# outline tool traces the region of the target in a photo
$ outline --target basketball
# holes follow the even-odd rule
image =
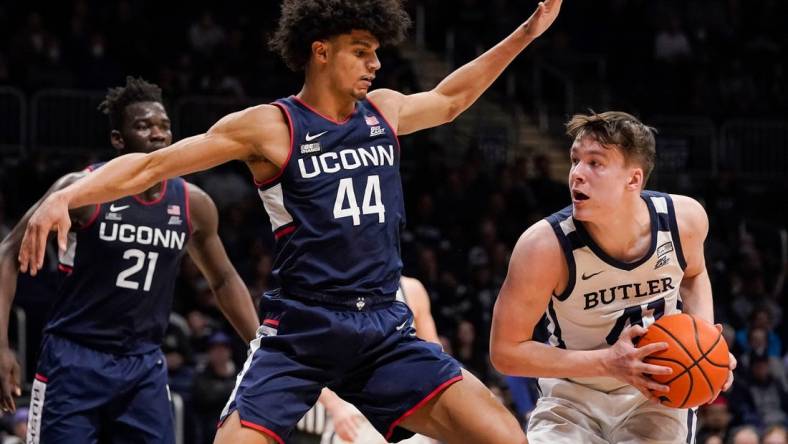
[[[669,393],[656,392],[662,405],[677,408],[691,408],[707,403],[717,396],[727,379],[729,370],[729,354],[726,342],[715,326],[697,317],[687,314],[677,314],[662,317],[649,327],[647,333],[641,337],[638,347],[653,343],[664,342],[668,343],[668,348],[648,356],[643,361],[652,364],[673,368],[673,373],[669,375],[652,375],[653,380],[670,387]]]

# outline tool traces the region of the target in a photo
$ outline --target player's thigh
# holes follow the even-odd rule
[[[223,422],[217,432],[214,440],[214,444],[283,444],[283,442],[278,441],[264,431],[242,425],[237,411],[233,411]]]
[[[535,408],[530,416],[527,430],[528,444],[573,444],[577,443],[598,444],[607,444],[598,420],[590,416],[580,407],[565,399],[547,397],[543,397],[538,400]]]
[[[451,385],[405,419],[400,425],[409,430],[426,435],[450,444],[459,443],[492,444],[514,444],[526,442],[525,434],[515,418],[492,393],[474,376],[463,369],[463,379]]]
[[[149,369],[140,379],[136,380],[133,387],[126,393],[113,401],[112,410],[113,415],[112,422],[109,426],[112,431],[112,444],[140,444],[144,443],[157,444],[174,443],[173,419],[170,394],[167,384],[167,372],[163,355],[157,352],[139,357],[140,365]]]
[[[694,442],[696,423],[696,415],[694,410],[670,408],[646,402],[636,410],[617,428],[611,434],[611,440],[618,443],[631,444],[646,442],[652,444],[669,444],[690,443]]]

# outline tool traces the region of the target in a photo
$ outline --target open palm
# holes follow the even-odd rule
[[[563,0],[546,0],[541,2],[540,2],[535,12],[529,18],[524,25],[524,29],[528,37],[534,39],[538,37],[550,27],[557,17]]]

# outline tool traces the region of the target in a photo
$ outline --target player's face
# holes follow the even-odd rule
[[[350,94],[355,100],[361,100],[365,98],[374,80],[376,71],[382,67],[375,51],[379,46],[378,40],[368,31],[355,30],[348,34],[342,34],[331,39],[330,44],[330,49],[328,53],[329,71],[332,82],[340,91]]]
[[[158,102],[139,102],[126,106],[123,125],[118,135],[123,140],[119,140],[121,146],[119,148],[113,133],[113,144],[123,153],[129,153],[133,152],[144,153],[152,152],[171,144],[172,140],[171,125],[170,120],[162,104]]]
[[[569,185],[573,206],[573,216],[577,219],[583,221],[599,220],[613,214],[627,191],[633,189],[632,181],[636,168],[627,164],[626,160],[619,149],[613,146],[605,147],[593,138],[586,136],[575,140],[570,151],[571,167],[569,175]]]

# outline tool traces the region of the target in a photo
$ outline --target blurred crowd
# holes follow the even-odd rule
[[[277,2],[224,1],[221,8],[204,1],[193,4],[187,15],[176,2],[75,0],[63,2],[0,3],[0,85],[14,85],[29,94],[47,87],[101,89],[121,83],[126,74],[141,75],[160,84],[168,97],[194,93],[239,97],[277,97],[298,91],[301,77],[288,72],[265,45],[277,16]],[[498,375],[489,365],[488,344],[492,311],[515,241],[527,226],[570,203],[564,177],[553,177],[550,156],[523,157],[504,164],[493,164],[473,145],[459,152],[437,144],[426,134],[403,138],[402,172],[408,219],[401,243],[406,274],[420,279],[429,292],[436,322],[444,347],[487,384],[525,421],[537,397],[531,380]],[[788,110],[784,77],[786,28],[781,25],[788,3],[768,0],[751,7],[740,0],[698,0],[683,2],[644,0],[577,2],[566,8],[553,34],[534,47],[534,52],[573,73],[578,54],[594,54],[607,62],[607,71],[596,79],[612,90],[612,102],[629,111],[695,113],[713,116],[782,115]],[[785,183],[752,183],[736,177],[735,165],[717,176],[694,181],[691,189],[681,189],[705,204],[712,225],[705,253],[714,291],[716,316],[725,326],[725,338],[739,361],[734,388],[700,411],[700,442],[785,443],[788,420],[788,322],[784,317],[786,250],[785,220],[778,215],[785,202]],[[177,283],[170,328],[163,344],[172,389],[184,399],[187,443],[211,442],[219,412],[228,398],[247,349],[221,315],[209,287],[187,256]],[[272,238],[267,218],[248,172],[237,162],[189,178],[211,194],[220,209],[220,233],[229,255],[255,297],[276,286],[271,274]],[[530,2],[463,0],[449,9],[439,0],[410,1],[410,10],[422,5],[426,12],[425,45],[439,54],[451,47],[453,60],[465,61],[510,31],[533,10]],[[0,237],[4,236],[20,216],[61,175],[112,153],[81,157],[33,153],[0,161]],[[28,374],[33,372],[43,322],[58,279],[53,269],[36,280],[21,276],[16,303],[26,311],[28,326]],[[382,52],[384,69],[375,84],[408,91],[419,88],[413,68],[396,50]],[[9,436],[23,426],[27,412],[23,409],[3,419]],[[528,78],[527,59],[514,64],[524,83]]]

